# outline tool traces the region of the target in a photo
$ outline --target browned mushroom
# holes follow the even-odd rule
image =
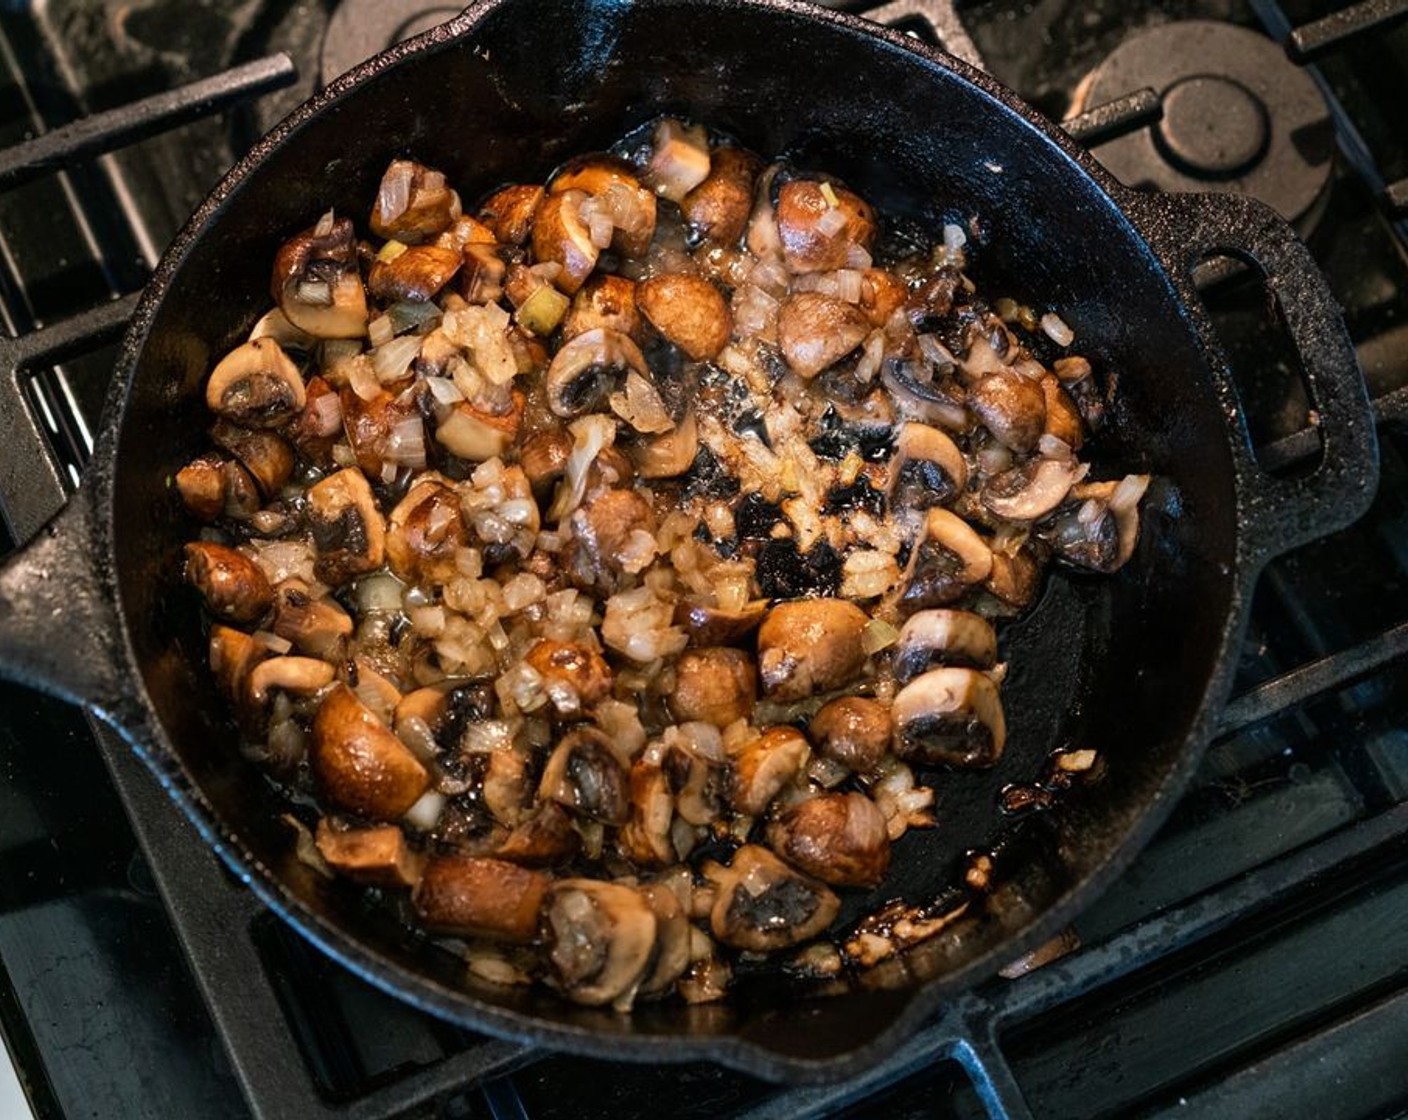
[[[458,291],[467,303],[479,305],[495,303],[503,297],[508,267],[504,257],[504,249],[496,243],[486,243],[473,241],[464,245],[461,250],[461,269],[458,276]]]
[[[215,521],[225,510],[228,482],[224,467],[226,462],[219,455],[208,454],[199,456],[176,473],[175,482],[184,505],[192,515],[205,522]]]
[[[1084,442],[1084,423],[1080,412],[1073,400],[1055,376],[1048,374],[1041,378],[1040,384],[1045,398],[1046,412],[1044,433],[1062,441],[1074,451],[1079,450]]]
[[[905,304],[908,293],[904,283],[891,272],[883,269],[871,268],[864,270],[862,277],[862,292],[859,306],[872,326],[877,328],[885,326],[897,310]]]
[[[550,885],[543,909],[542,933],[554,982],[572,1001],[593,1006],[611,1003],[621,1010],[627,1010],[656,953],[656,920],[652,907],[639,892],[623,884],[584,879],[564,879]]]
[[[564,342],[595,329],[606,328],[639,341],[641,334],[641,321],[636,302],[637,289],[635,282],[624,277],[604,273],[592,276],[574,297],[567,315],[562,324],[562,338]]]
[[[1030,604],[1034,598],[1039,586],[1042,572],[1041,563],[1030,546],[1025,546],[1013,551],[995,550],[992,555],[992,569],[984,585],[985,589],[1008,606],[1020,609]]]
[[[345,660],[346,647],[353,630],[352,618],[330,597],[313,599],[306,583],[297,579],[287,579],[275,589],[273,630],[276,635],[292,643],[300,652],[336,663]]]
[[[593,155],[572,160],[555,175],[547,187],[550,194],[578,189],[593,197],[595,212],[611,222],[610,247],[627,258],[643,257],[649,249],[656,228],[657,206],[655,195],[640,184],[631,165],[618,157],[607,155]]]
[[[542,263],[551,262],[560,265],[560,270],[552,282],[561,291],[570,296],[577,292],[596,266],[600,251],[592,240],[590,229],[581,217],[581,207],[588,197],[584,191],[571,190],[546,196],[539,207],[532,226],[532,247],[535,258]]]
[[[613,679],[610,667],[597,650],[581,643],[557,641],[545,638],[538,641],[525,656],[524,661],[543,677],[545,692],[557,715],[569,719],[586,718],[589,708],[610,695]]]
[[[667,748],[661,765],[675,798],[675,811],[685,823],[695,826],[707,825],[719,819],[724,809],[724,796],[729,774],[721,760],[705,756],[689,737],[681,735]]]
[[[857,348],[870,333],[871,327],[863,312],[854,305],[820,292],[802,292],[790,296],[782,305],[778,315],[777,327],[779,347],[790,368],[802,378],[810,380]]]
[[[247,624],[256,621],[268,611],[273,601],[273,590],[261,568],[246,555],[232,548],[212,542],[198,541],[185,545],[185,577],[201,594],[208,609],[220,619]]]
[[[625,824],[629,811],[628,775],[607,737],[595,728],[580,727],[561,739],[545,766],[539,789],[539,797],[555,801],[581,816],[615,825]]]
[[[427,861],[412,899],[420,919],[430,928],[447,933],[480,937],[495,941],[530,942],[537,937],[540,912],[551,881],[545,874],[500,860],[458,854],[434,856]]]
[[[1072,459],[1038,459],[995,475],[987,481],[982,492],[982,504],[993,514],[1008,521],[1031,522],[1043,518],[1057,508],[1083,474],[1086,467]]]
[[[619,840],[622,854],[639,866],[651,868],[662,868],[676,862],[677,856],[671,837],[674,803],[667,776],[656,762],[643,755],[633,763],[630,774],[630,817],[620,831]]]
[[[428,473],[420,476],[389,515],[385,540],[386,561],[393,572],[406,583],[443,584],[457,577],[456,553],[469,539],[458,495],[451,485],[438,474]]]
[[[537,210],[545,195],[544,187],[536,184],[521,184],[506,187],[494,193],[481,206],[479,216],[491,227],[498,242],[511,245],[522,245],[529,239]]]
[[[1045,395],[1039,382],[1008,370],[1000,370],[980,378],[968,390],[968,406],[993,435],[1006,446],[1019,453],[1027,453],[1034,449],[1043,432],[1046,421]]]
[[[675,665],[675,687],[669,698],[669,707],[676,719],[682,721],[699,720],[721,728],[751,715],[756,701],[757,679],[752,657],[741,650],[723,647],[685,650]]]
[[[834,920],[839,910],[839,900],[827,887],[791,869],[768,850],[756,845],[747,845],[737,850],[730,867],[718,871],[719,887],[710,916],[710,928],[715,937],[723,943],[745,951],[765,952],[794,945],[818,935]]]
[[[328,802],[344,810],[372,820],[392,821],[400,817],[416,802],[429,786],[430,776],[421,763],[346,685],[339,684],[324,698],[312,723],[313,748],[311,758],[313,771]]]
[[[276,495],[292,475],[294,464],[294,451],[286,439],[271,431],[246,429],[222,420],[213,425],[210,436],[216,444],[236,457],[256,481],[261,492],[266,498]]]
[[[564,343],[552,360],[545,379],[547,401],[553,413],[564,418],[570,418],[595,410],[615,386],[623,382],[631,371],[649,380],[650,371],[640,350],[627,334],[604,327],[587,331]]]
[[[891,710],[895,723],[894,752],[902,759],[928,765],[945,765],[965,769],[986,768],[995,764],[1002,755],[1006,737],[1005,721],[999,693],[991,678],[976,670],[965,668],[941,668],[928,671],[907,684],[896,696]]]
[[[269,647],[240,630],[217,624],[211,627],[209,643],[209,663],[212,673],[224,694],[236,704],[238,714],[247,695],[248,678],[253,669],[263,660],[272,655]]]
[[[810,754],[810,747],[805,737],[794,728],[785,725],[770,728],[743,749],[735,759],[733,767],[732,800],[739,812],[751,816],[760,815],[779,792],[798,777]]]
[[[728,342],[732,329],[732,320],[727,303],[714,285],[702,277],[681,273],[657,274],[642,282],[637,289],[636,297],[641,313],[661,335],[695,361],[713,360]]]
[[[494,852],[495,857],[527,867],[543,868],[558,865],[574,856],[580,843],[579,833],[573,828],[569,814],[557,802],[547,801],[538,805],[521,820],[505,840]]]
[[[1072,502],[1042,527],[1042,536],[1052,547],[1060,560],[1078,568],[1107,573],[1115,572],[1132,556],[1139,534],[1139,502],[1148,487],[1149,475],[1130,475],[1118,482],[1110,481],[1084,484],[1074,487],[1071,492]]]
[[[337,439],[343,432],[342,406],[339,393],[322,376],[313,376],[306,382],[306,398],[303,410],[290,424],[286,431],[287,437],[311,463],[321,467],[331,464],[331,450]]]
[[[467,401],[456,401],[438,423],[435,434],[436,441],[452,454],[469,462],[481,462],[504,454],[512,445],[518,434],[526,401],[525,395],[516,390],[511,393],[511,405],[507,411],[497,414],[477,409]]]
[[[510,827],[516,827],[525,821],[532,792],[526,757],[519,749],[495,749],[489,753],[481,791],[484,803],[496,820]]]
[[[759,158],[747,150],[731,146],[714,148],[711,154],[708,176],[685,195],[680,204],[682,213],[694,237],[718,245],[735,246],[744,233],[752,210],[755,183],[762,165]]]
[[[567,559],[569,573],[581,587],[610,591],[621,573],[642,571],[656,555],[655,535],[657,524],[653,505],[635,489],[606,489],[590,497],[570,518],[574,536]]]
[[[352,221],[346,218],[334,220],[330,212],[315,226],[292,238],[281,247],[275,259],[271,284],[272,295],[290,323],[315,338],[360,338],[366,334],[368,316],[365,294],[358,270],[355,232]]]
[[[767,696],[779,701],[796,700],[846,684],[862,671],[866,658],[860,637],[869,617],[858,607],[846,600],[825,598],[782,603],[772,608],[761,627],[758,638],[760,676]]]
[[[852,792],[819,795],[791,807],[768,826],[767,835],[770,847],[799,870],[833,886],[871,887],[880,884],[889,868],[890,846],[885,817],[877,805],[862,793]]]
[[[221,417],[248,428],[266,428],[280,426],[303,409],[306,399],[306,389],[297,368],[272,337],[265,337],[245,343],[231,351],[214,368],[207,383],[205,400],[208,408]]]
[[[307,491],[306,519],[318,552],[314,570],[320,580],[335,586],[345,583],[354,576],[373,571],[382,565],[385,554],[385,525],[365,477],[357,468],[347,468],[317,482]]]
[[[986,579],[992,570],[992,549],[965,521],[945,508],[929,509],[923,537],[914,548],[905,573],[902,601],[906,608],[914,610],[947,605],[960,599],[970,588]]]
[[[395,255],[378,257],[369,271],[367,286],[373,296],[387,303],[402,301],[426,301],[431,299],[449,283],[460,269],[465,259],[461,251],[437,245],[411,245]]]
[[[698,425],[694,412],[690,411],[670,430],[650,438],[631,443],[630,452],[636,473],[643,479],[651,480],[677,477],[689,470],[697,458],[699,446]]]
[[[760,599],[751,601],[738,610],[726,610],[703,603],[681,601],[676,608],[675,623],[686,627],[693,645],[700,647],[732,644],[740,641],[760,625],[768,610],[768,600]]]
[[[892,734],[892,723],[888,707],[878,701],[862,697],[848,696],[828,702],[815,713],[808,727],[808,734],[821,754],[858,773],[867,773],[879,765],[890,745]]]
[[[962,453],[950,437],[937,428],[910,421],[902,425],[896,440],[896,455],[891,464],[890,502],[893,508],[910,509],[924,509],[948,503],[963,492],[967,484],[968,470]]]
[[[384,174],[370,218],[371,229],[378,236],[412,245],[429,240],[446,230],[461,216],[461,205],[458,195],[448,187],[443,174],[411,160],[393,160]]]
[[[644,997],[664,995],[690,964],[693,927],[676,894],[664,883],[649,883],[637,888],[655,915],[657,930],[657,949],[654,960],[640,986],[639,994]]]
[[[341,402],[344,428],[348,442],[363,472],[378,480],[389,463],[393,469],[404,458],[400,449],[408,434],[417,438],[424,447],[423,421],[414,401],[383,389],[366,400],[348,386],[342,389]]]
[[[918,612],[905,622],[893,648],[892,670],[897,681],[903,684],[929,669],[940,666],[956,666],[983,669],[993,668],[997,658],[997,639],[991,624],[981,616],[968,611],[948,609],[932,609]]]
[[[398,888],[414,887],[420,878],[424,860],[422,856],[408,847],[401,829],[395,825],[342,829],[333,827],[326,817],[319,820],[316,836],[317,850],[333,869],[354,881],[377,887]]]
[[[776,221],[787,267],[794,273],[828,271],[847,267],[853,247],[869,251],[875,235],[874,211],[863,199],[843,187],[809,180],[792,180],[781,186],[776,207]]]

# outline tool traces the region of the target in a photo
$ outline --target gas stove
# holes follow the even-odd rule
[[[1060,964],[985,985],[859,1080],[822,1088],[782,1089],[715,1066],[640,1067],[567,1057],[468,1033],[412,1011],[347,973],[273,919],[220,865],[121,742],[70,707],[0,685],[0,1025],[19,1085],[0,1074],[0,1115],[23,1093],[37,1116],[614,1118],[664,1109],[679,1117],[1197,1115],[1373,1117],[1408,1104],[1408,541],[1408,143],[1399,115],[1408,98],[1408,2],[1371,0],[1340,11],[1310,0],[1183,0],[1172,4],[1085,0],[896,0],[868,12],[984,67],[1064,126],[1130,186],[1255,193],[1298,225],[1343,305],[1381,426],[1383,480],[1372,512],[1351,529],[1272,563],[1258,587],[1234,698],[1194,783],[1166,827],[1120,881],[1063,937]],[[91,447],[120,331],[161,251],[210,186],[255,137],[326,80],[387,45],[456,13],[454,6],[403,0],[285,3],[278,0],[50,0],[0,6],[0,447],[0,552],[31,535],[77,485]],[[1227,260],[1207,270],[1205,296],[1235,370],[1263,467],[1276,473],[1304,470],[1320,452],[1312,412],[1255,274]]]

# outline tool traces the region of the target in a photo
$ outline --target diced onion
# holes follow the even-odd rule
[[[433,830],[446,806],[446,797],[432,788],[422,795],[406,812],[403,819],[414,828],[427,832]]]
[[[437,377],[425,378],[426,384],[437,403],[444,405],[451,405],[463,400],[464,395],[452,379]]]
[[[332,231],[335,221],[335,213],[333,209],[328,209],[320,218],[314,228],[314,237],[319,238],[327,237]]]
[[[393,426],[386,442],[385,457],[387,461],[418,469],[426,465],[426,451],[424,433],[424,424],[419,414],[403,419]]]
[[[825,238],[833,237],[840,233],[847,227],[848,221],[846,213],[840,209],[828,208],[818,217],[815,226],[817,234]]]
[[[343,365],[343,371],[351,388],[358,397],[364,401],[374,401],[381,392],[381,384],[377,376],[374,365],[367,355],[359,355]]]
[[[356,584],[355,595],[358,608],[362,613],[387,612],[399,612],[402,608],[404,585],[394,576],[387,572],[381,572],[361,578]]]
[[[308,401],[308,416],[312,423],[312,430],[314,435],[325,438],[332,436],[341,430],[343,421],[343,414],[340,396],[333,392],[326,392]]]
[[[1058,316],[1054,313],[1048,312],[1041,317],[1040,322],[1041,329],[1056,344],[1063,347],[1069,346],[1074,341],[1075,335],[1071,328]]]
[[[862,647],[867,655],[872,655],[893,645],[898,639],[899,631],[894,625],[881,619],[872,619],[862,628],[861,641]]]
[[[420,351],[423,341],[419,336],[409,335],[395,338],[372,351],[372,365],[378,381],[383,385],[401,380]]]
[[[368,339],[373,347],[383,346],[394,338],[396,333],[391,319],[386,315],[381,315],[368,322]]]

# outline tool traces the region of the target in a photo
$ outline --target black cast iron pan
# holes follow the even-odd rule
[[[774,1078],[841,1077],[875,1061],[928,1013],[1055,931],[1117,874],[1165,815],[1191,770],[1226,698],[1253,580],[1269,557],[1357,518],[1374,492],[1378,462],[1370,412],[1349,341],[1327,288],[1292,231],[1261,205],[1226,197],[1147,197],[1121,188],[1061,134],[984,75],[892,31],[789,0],[486,1],[454,21],[361,66],[281,123],[218,187],[167,253],[129,328],[95,457],[72,504],[0,574],[0,664],[9,675],[85,705],[121,730],[207,840],[272,909],[359,974],[424,1009],[479,1029],[618,1059],[710,1058]],[[1159,476],[1136,558],[1112,580],[1053,579],[1038,609],[1003,637],[1014,671],[1003,692],[1013,729],[1006,760],[991,776],[939,778],[939,830],[905,838],[888,890],[921,902],[944,891],[964,848],[994,842],[1000,823],[993,796],[1003,782],[1032,778],[1053,745],[1095,746],[1108,761],[1104,779],[1007,837],[1004,883],[991,900],[899,965],[862,979],[849,994],[816,1000],[775,982],[750,985],[719,1006],[644,1005],[628,1016],[570,1006],[545,991],[468,986],[458,960],[399,926],[344,884],[327,884],[294,860],[278,797],[236,750],[235,734],[208,677],[196,603],[179,582],[179,546],[191,533],[168,479],[203,444],[202,378],[265,308],[268,267],[278,243],[328,207],[362,214],[389,158],[407,153],[443,170],[468,198],[508,180],[540,179],[566,155],[595,149],[664,110],[702,119],[756,149],[840,174],[881,209],[931,223],[976,213],[986,233],[978,258],[983,289],[1058,307],[1077,332],[1080,349],[1119,374],[1118,404],[1100,446],[1107,462]],[[1262,269],[1300,356],[1323,434],[1323,459],[1309,477],[1276,481],[1257,470],[1231,382],[1189,277],[1192,265],[1219,251]]]

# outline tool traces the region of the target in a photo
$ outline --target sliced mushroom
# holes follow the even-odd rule
[[[801,732],[790,726],[778,726],[769,729],[742,750],[733,763],[732,801],[739,812],[749,816],[757,816],[763,813],[774,797],[797,778],[810,756],[809,744]]]
[[[897,681],[904,684],[929,669],[940,666],[956,666],[983,669],[993,668],[997,658],[997,641],[995,632],[987,619],[968,611],[945,609],[932,609],[918,612],[906,621],[893,648],[892,670]]]
[[[564,736],[546,763],[539,789],[539,796],[556,802],[581,816],[613,825],[621,825],[627,820],[629,811],[628,776],[608,737],[595,729],[581,727]]]
[[[894,751],[901,759],[927,765],[944,765],[964,769],[989,768],[1000,759],[1005,743],[1005,719],[997,686],[988,675],[969,668],[941,668],[928,671],[907,684],[896,696],[891,710],[895,723]]]
[[[356,236],[352,221],[346,218],[333,220],[329,214],[315,226],[294,237],[282,246],[275,259],[271,287],[272,295],[290,323],[315,338],[324,339],[365,337],[368,318],[365,294],[357,265]]]
[[[515,390],[511,395],[511,406],[505,413],[497,414],[477,409],[467,401],[456,401],[438,423],[435,434],[436,441],[452,454],[469,462],[482,462],[505,454],[513,445],[519,430],[526,401],[524,394]]]
[[[633,489],[606,489],[592,496],[570,518],[574,536],[568,554],[569,573],[580,587],[611,591],[621,573],[639,573],[653,560],[657,552],[655,536],[657,523],[653,505],[641,493]]]
[[[411,245],[430,240],[448,229],[460,218],[461,206],[458,195],[448,187],[443,174],[412,160],[393,160],[384,174],[370,218],[371,229],[377,236]]]
[[[313,695],[333,681],[334,669],[332,665],[320,659],[294,656],[279,656],[260,661],[250,672],[247,684],[248,695],[253,704],[261,708],[268,702],[273,691],[278,690],[304,696]]]
[[[1044,433],[1062,441],[1074,451],[1079,451],[1084,441],[1084,423],[1080,412],[1075,403],[1055,376],[1048,374],[1041,378],[1040,384],[1045,398],[1046,412]]]
[[[848,696],[830,701],[818,710],[808,725],[808,734],[820,753],[857,773],[867,773],[879,765],[890,745],[893,728],[889,709],[885,704],[864,697]]]
[[[372,820],[393,821],[402,816],[428,788],[431,779],[426,769],[405,745],[367,708],[347,686],[339,683],[323,700],[312,723],[313,750],[311,758],[313,771],[329,804]]]
[[[793,806],[768,825],[767,834],[769,846],[795,868],[833,886],[874,887],[882,881],[890,865],[890,844],[885,816],[871,799],[858,792],[821,794]]]
[[[688,471],[698,456],[699,442],[697,421],[694,412],[690,410],[670,431],[630,444],[630,456],[636,472],[641,478],[651,480],[677,477]]]
[[[867,659],[860,639],[868,618],[862,610],[846,600],[825,598],[782,603],[772,608],[761,627],[758,639],[760,674],[766,695],[775,700],[790,701],[842,686],[859,674]]]
[[[388,825],[371,828],[334,828],[325,817],[319,820],[316,836],[317,850],[334,870],[352,880],[366,885],[389,888],[411,888],[419,881],[423,865],[423,858],[407,846],[403,832],[398,826]]]
[[[982,491],[982,504],[994,515],[1009,521],[1030,522],[1043,518],[1057,508],[1085,471],[1084,465],[1073,459],[1036,459],[1021,467],[1010,469],[989,479]]]
[[[501,860],[464,855],[443,855],[429,858],[413,897],[414,907],[427,928],[452,934],[480,937],[496,941],[531,942],[537,937],[541,908],[552,881],[544,874]]]
[[[555,983],[571,1001],[593,1006],[611,1003],[627,1010],[655,955],[657,924],[652,907],[638,891],[622,884],[583,879],[563,879],[550,886],[543,911],[542,933],[547,949],[547,957]]]
[[[201,521],[208,522],[216,520],[225,510],[228,483],[224,467],[225,461],[217,455],[207,454],[198,457],[177,472],[175,479],[178,492],[187,510]]]
[[[220,619],[241,623],[256,622],[268,611],[273,601],[273,590],[260,566],[238,550],[212,542],[196,541],[185,545],[185,577],[201,594],[207,608]]]
[[[446,480],[432,473],[420,476],[393,510],[388,520],[385,542],[386,560],[393,573],[404,582],[415,584],[445,584],[460,575],[455,555],[469,540],[458,494]]]
[[[649,249],[656,228],[657,204],[655,194],[641,186],[630,163],[610,155],[584,156],[570,162],[555,175],[548,186],[549,194],[580,189],[598,200],[597,209],[612,221],[611,248],[627,258],[643,257]]]
[[[511,245],[523,245],[529,238],[537,211],[545,195],[544,187],[535,183],[507,186],[491,195],[480,208],[480,217],[491,227],[498,242]]]
[[[611,694],[612,670],[598,651],[582,643],[558,641],[544,638],[539,640],[526,654],[524,661],[543,677],[548,698],[558,716],[571,719],[585,718],[590,708]]]
[[[553,282],[558,289],[569,296],[577,292],[596,266],[600,251],[592,240],[589,226],[581,219],[581,207],[588,197],[584,191],[570,190],[544,197],[533,222],[532,235],[533,253],[538,262],[554,262],[561,267]]]
[[[958,600],[974,585],[983,582],[992,570],[992,550],[968,523],[946,509],[929,509],[923,537],[913,550],[904,577],[903,603],[910,611],[947,605]]]
[[[929,276],[920,281],[904,302],[905,317],[916,332],[935,333],[943,328],[953,308],[955,297],[962,285],[962,277],[957,268],[947,264]]]
[[[495,857],[527,867],[542,868],[561,865],[576,853],[580,844],[579,833],[573,828],[569,814],[557,802],[547,801],[537,806],[517,824],[507,838],[494,852]]]
[[[639,348],[626,334],[607,328],[597,328],[585,332],[564,343],[552,360],[545,381],[548,404],[554,414],[564,418],[571,418],[596,409],[616,386],[623,382],[628,373],[634,371],[648,380],[651,373]]]
[[[369,271],[367,286],[373,296],[386,303],[405,301],[425,302],[435,297],[458,273],[464,261],[462,251],[431,244],[410,246],[388,259],[378,258]]]
[[[762,165],[759,157],[744,149],[731,146],[722,146],[712,150],[708,176],[684,196],[680,204],[682,213],[693,237],[720,246],[736,246],[746,229],[753,205],[755,183]]]
[[[802,292],[790,296],[782,305],[778,313],[777,328],[779,347],[790,368],[800,377],[810,380],[857,348],[869,335],[871,327],[863,312],[854,305],[820,292]]]
[[[1000,370],[977,379],[968,392],[968,406],[990,432],[1004,445],[1021,454],[1032,451],[1043,433],[1046,421],[1045,395],[1039,383],[1009,370]]]
[[[668,886],[662,883],[650,883],[637,888],[655,915],[657,927],[657,949],[654,960],[640,986],[639,994],[644,997],[664,995],[690,964],[693,927],[678,898]]]
[[[937,378],[927,364],[897,357],[885,359],[882,365],[881,380],[899,412],[906,417],[942,427],[955,432],[965,432],[972,426],[963,391],[949,377]]]
[[[335,587],[357,575],[373,571],[382,565],[385,554],[385,525],[365,477],[357,468],[347,468],[316,483],[307,492],[306,519],[318,552],[314,570],[319,579]]]
[[[263,430],[250,430],[222,420],[213,425],[210,436],[216,444],[236,457],[256,481],[261,492],[266,498],[274,496],[290,478],[294,465],[294,452],[288,441],[274,432]]]
[[[768,610],[767,600],[759,599],[748,603],[738,610],[727,610],[701,603],[681,602],[676,608],[675,623],[684,626],[690,636],[691,644],[700,647],[732,644],[743,639],[760,625]]]
[[[636,297],[641,313],[661,335],[695,361],[709,361],[716,357],[728,342],[732,329],[732,321],[728,306],[718,289],[703,277],[681,273],[667,273],[653,276],[639,284]]]
[[[736,851],[731,865],[719,875],[720,884],[710,916],[710,930],[720,942],[745,951],[766,952],[795,945],[821,933],[839,913],[839,900],[827,887],[792,870],[767,849],[748,844]]]
[[[280,426],[303,409],[306,399],[306,389],[297,368],[273,339],[267,337],[244,343],[233,350],[220,361],[212,372],[206,386],[206,404],[211,411],[232,422],[247,428],[268,428]]]
[[[830,271],[846,267],[852,246],[869,251],[876,231],[874,213],[870,205],[851,191],[833,184],[797,179],[783,184],[778,195],[776,221],[787,268],[795,273]]]
[[[967,486],[968,472],[963,455],[951,438],[938,428],[910,421],[901,426],[896,442],[896,455],[891,464],[890,503],[892,508],[911,509],[924,509],[946,504],[962,493]]]
[[[685,650],[675,665],[675,687],[668,699],[671,712],[680,721],[699,720],[721,728],[752,715],[757,693],[757,676],[751,656],[741,650],[723,647]]]
[[[630,818],[620,830],[619,839],[622,854],[637,865],[648,868],[664,868],[676,862],[677,856],[671,838],[674,804],[668,779],[659,764],[643,755],[633,763],[630,773]]]
[[[641,334],[641,321],[637,306],[637,287],[635,282],[624,277],[602,273],[591,277],[574,297],[562,326],[562,338],[564,342],[596,329],[605,328],[639,341]]]
[[[461,267],[458,277],[458,292],[468,304],[483,305],[498,302],[505,293],[505,281],[508,269],[504,256],[504,249],[496,243],[469,242],[461,248]]]

